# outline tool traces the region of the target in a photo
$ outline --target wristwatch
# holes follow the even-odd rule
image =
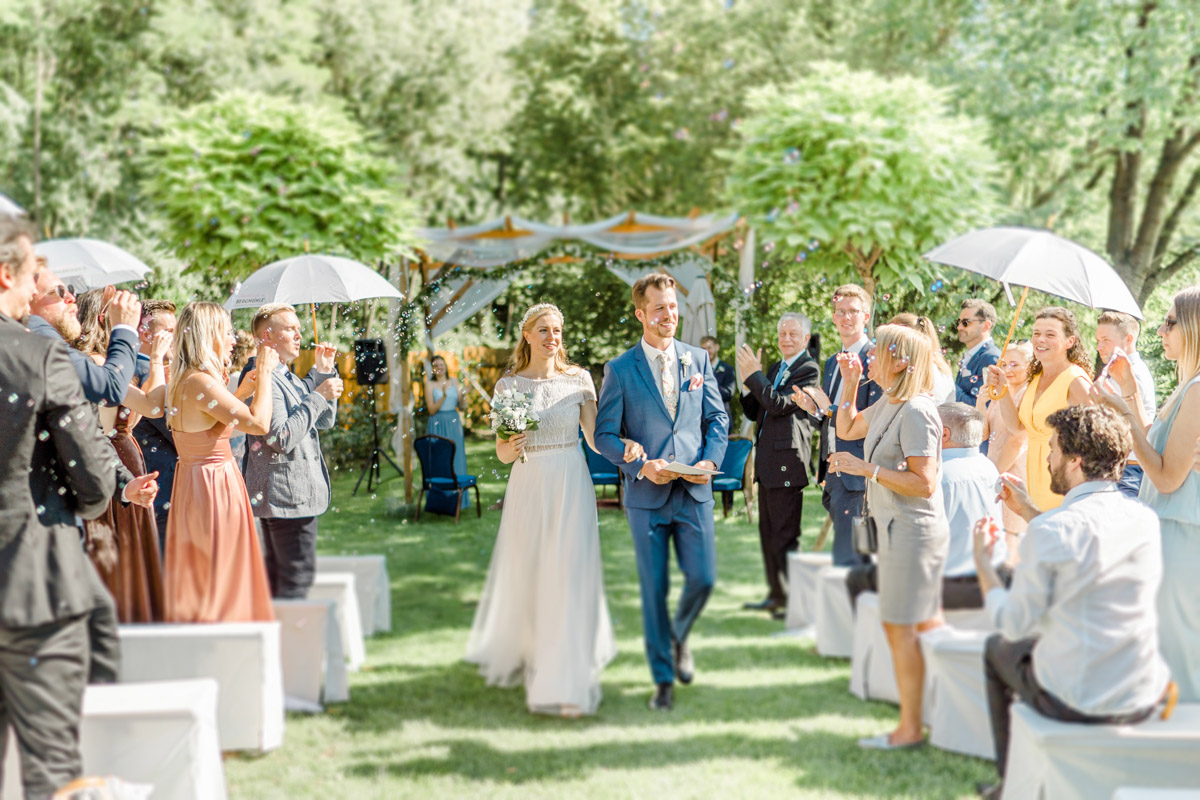
[[[824,414],[828,417],[834,417],[838,411],[838,407],[836,403],[828,405],[828,408],[824,410]]]

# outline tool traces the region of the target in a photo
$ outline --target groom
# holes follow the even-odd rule
[[[693,678],[693,664],[686,638],[708,599],[715,581],[713,496],[709,476],[685,476],[665,469],[672,461],[716,471],[727,446],[728,421],[706,351],[674,340],[679,317],[674,278],[665,274],[650,274],[635,282],[632,293],[636,316],[644,328],[640,342],[606,365],[597,414],[595,441],[600,452],[624,473],[624,501],[633,537],[641,594],[645,647],[656,690],[649,703],[651,710],[671,710],[675,677],[687,685]],[[669,542],[672,538],[685,582],[673,621],[666,605],[669,585]],[[639,442],[647,457],[626,463],[621,436]]]

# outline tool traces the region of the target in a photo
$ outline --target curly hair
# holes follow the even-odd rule
[[[1059,450],[1068,458],[1082,458],[1081,469],[1087,480],[1117,481],[1120,477],[1133,444],[1130,428],[1123,418],[1110,408],[1098,406],[1074,406],[1061,409],[1050,414],[1045,422],[1057,433]]]
[[[1082,368],[1090,375],[1092,371],[1088,359],[1087,349],[1083,342],[1076,317],[1069,309],[1062,307],[1045,307],[1038,311],[1033,321],[1045,319],[1055,319],[1061,323],[1066,337],[1074,338],[1074,343],[1067,352],[1068,361]],[[1043,369],[1042,364],[1035,356],[1030,362],[1027,383],[1032,383],[1033,379],[1042,373]]]

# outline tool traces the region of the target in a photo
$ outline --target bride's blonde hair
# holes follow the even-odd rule
[[[542,317],[550,315],[556,316],[561,324],[565,321],[562,313],[555,305],[548,303],[539,303],[529,308],[522,318],[520,326],[520,337],[514,349],[509,362],[509,374],[515,374],[525,369],[531,362],[531,348],[524,334],[532,329]],[[567,372],[573,369],[575,365],[570,362],[564,345],[561,343],[554,359],[555,370],[560,373]]]
[[[178,409],[176,401],[178,389],[185,375],[194,371],[202,372],[224,383],[228,378],[228,362],[227,329],[231,324],[230,314],[219,305],[209,302],[193,302],[186,306],[179,315],[172,347],[171,374],[167,389],[168,405],[173,411]]]

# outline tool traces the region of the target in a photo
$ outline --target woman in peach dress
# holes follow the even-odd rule
[[[248,493],[229,446],[234,429],[250,434],[265,435],[269,428],[272,406],[272,382],[268,380],[258,387],[255,374],[247,377],[236,394],[227,389],[227,370],[234,339],[229,313],[214,303],[190,303],[179,315],[167,395],[169,420],[178,454],[166,539],[165,580],[167,621],[176,622],[270,621],[274,619],[268,582]],[[258,374],[269,374],[279,361],[275,350],[262,346],[258,352]],[[254,396],[249,407],[243,400],[253,392]]]
[[[979,391],[976,401],[976,408],[985,414],[985,438],[989,441],[988,458],[993,462],[1000,473],[1009,473],[1026,482],[1026,464],[1028,437],[1024,431],[1013,432],[1004,424],[999,403],[990,400],[989,391]],[[1014,404],[1020,408],[1033,351],[1031,343],[1026,339],[1010,344],[1001,357],[997,365],[1001,369]],[[1018,556],[1019,537],[1026,530],[1028,523],[1005,504],[1003,508],[1003,519],[1010,564],[1015,564]]]

